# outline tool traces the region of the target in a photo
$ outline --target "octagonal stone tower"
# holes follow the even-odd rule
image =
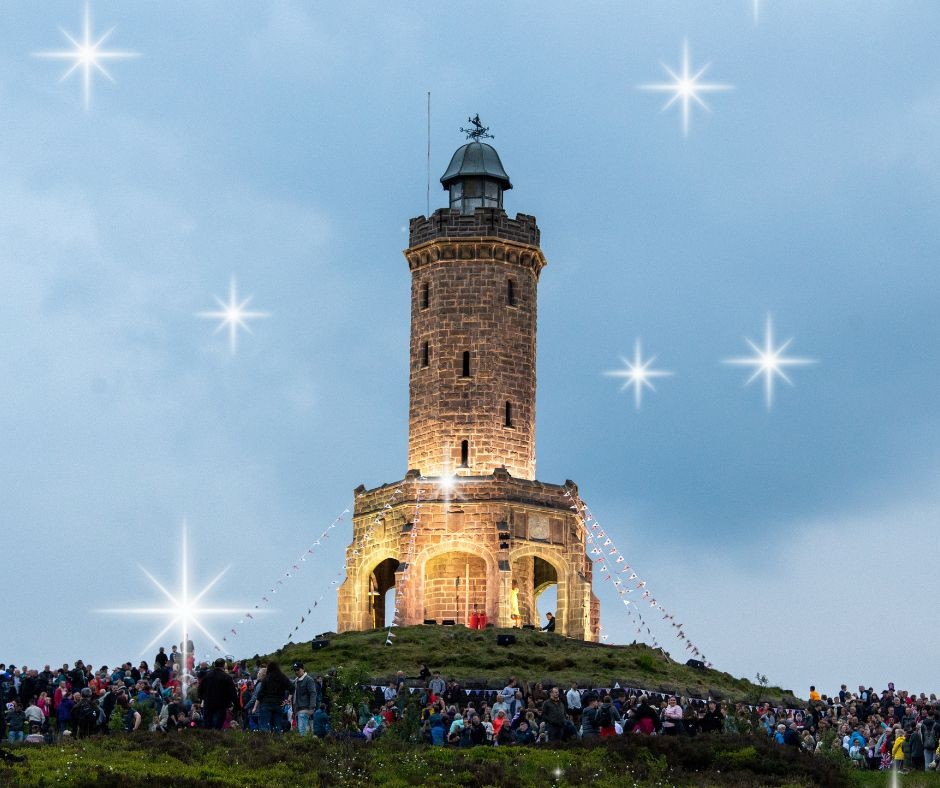
[[[476,138],[456,150],[441,182],[449,197],[449,207],[410,221],[409,248],[404,252],[412,275],[408,472],[402,481],[367,491],[362,485],[356,491],[353,540],[346,552],[347,576],[338,593],[338,632],[384,626],[388,593],[394,587],[399,624],[449,621],[466,625],[475,610],[500,627],[513,626],[510,593],[515,579],[522,623],[538,624],[537,597],[550,586],[557,585],[556,631],[571,637],[598,640],[600,604],[591,591],[591,562],[585,553],[585,533],[571,507],[574,483],[550,484],[535,481],[536,306],[538,277],[546,263],[535,218],[521,213],[511,220],[503,210],[503,193],[513,187],[495,149]]]

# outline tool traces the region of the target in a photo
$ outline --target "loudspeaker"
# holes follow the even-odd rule
[[[686,661],[686,665],[692,668],[703,670],[705,669],[705,664],[703,661],[695,659],[690,659]]]
[[[330,645],[330,641],[325,639],[319,639],[317,640],[313,640],[311,643],[312,650],[316,651],[327,647]]]
[[[424,625],[436,625],[437,623],[436,619],[425,619],[423,622]]]
[[[446,626],[455,626],[456,623],[454,619],[444,619],[441,621],[441,625]]]
[[[497,637],[497,645],[504,646],[508,646],[512,645],[516,643],[516,636],[509,634],[499,634]]]

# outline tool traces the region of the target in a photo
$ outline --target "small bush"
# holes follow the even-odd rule
[[[657,666],[656,661],[652,655],[648,654],[638,654],[634,659],[634,663],[637,668],[643,671],[651,673],[657,672]]]

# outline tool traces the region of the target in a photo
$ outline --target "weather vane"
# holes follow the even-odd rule
[[[478,114],[471,118],[468,117],[468,123],[472,124],[472,127],[461,127],[460,131],[466,134],[467,139],[471,139],[475,141],[487,138],[494,138],[494,135],[488,133],[490,128],[482,125]]]

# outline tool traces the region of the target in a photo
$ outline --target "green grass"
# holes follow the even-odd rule
[[[28,756],[27,764],[0,767],[0,785],[35,786],[62,784],[108,788],[115,786],[275,786],[285,785],[406,787],[503,786],[514,788],[590,785],[604,788],[628,785],[647,786],[826,786],[850,788],[854,781],[847,768],[831,760],[771,745],[766,741],[723,736],[686,738],[623,736],[606,743],[534,748],[480,747],[467,749],[435,748],[389,740],[370,745],[358,742],[325,742],[288,735],[282,737],[234,732],[186,731],[180,734],[125,734],[46,746],[18,746],[15,750]]]
[[[612,686],[613,682],[658,691],[717,697],[753,703],[760,699],[791,706],[797,702],[792,694],[776,687],[762,687],[718,670],[698,670],[669,659],[661,652],[645,645],[623,646],[589,643],[530,630],[470,630],[463,627],[417,626],[396,628],[394,645],[385,646],[385,630],[329,635],[330,647],[313,652],[308,642],[301,645],[289,644],[269,656],[286,665],[297,659],[304,661],[308,671],[319,672],[338,666],[363,670],[369,677],[380,680],[403,670],[407,676],[416,676],[421,663],[463,682],[480,682],[502,689],[510,675],[522,681],[562,683],[574,680],[582,686]],[[513,633],[518,640],[512,647],[496,646],[497,633]]]

